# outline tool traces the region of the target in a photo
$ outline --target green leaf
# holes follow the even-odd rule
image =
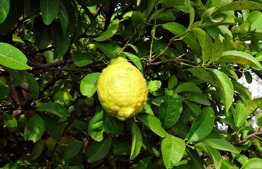
[[[107,114],[106,113],[104,124],[104,131],[108,133],[117,134],[121,134],[122,130],[123,130],[124,122],[118,119]]]
[[[175,91],[166,88],[165,93],[165,102],[164,102],[160,104],[158,117],[160,121],[161,121],[164,128],[169,128],[175,124],[178,120],[182,111],[183,107],[182,106],[182,101]]]
[[[236,63],[245,65],[249,65],[257,69],[261,69],[261,65],[258,60],[251,55],[247,53],[239,51],[225,51],[221,56],[217,62],[220,63]]]
[[[54,51],[54,59],[56,59],[62,56],[68,51],[70,43],[70,38],[68,33],[67,32],[64,36],[63,33],[63,31],[61,25],[59,23],[55,23],[52,29],[53,31],[54,43],[53,41]]]
[[[203,30],[199,28],[196,28],[192,29],[194,35],[197,39],[202,49],[202,59],[204,63],[207,63],[209,61],[210,57],[211,56],[213,51],[212,52],[213,45],[212,40],[208,33]]]
[[[243,10],[247,9],[252,10],[262,10],[262,4],[256,2],[250,1],[233,1],[235,2],[228,3],[222,6],[216,10],[213,14],[214,17],[216,14],[228,11],[236,10],[235,11],[239,10]]]
[[[43,119],[38,115],[36,114],[35,116],[28,120],[28,122],[26,124],[24,132],[24,139],[27,140],[32,140],[34,143],[38,141],[42,136],[44,134],[45,126]]]
[[[208,63],[209,64],[213,63],[220,59],[220,58],[222,54],[225,50],[225,46],[224,45],[220,40],[220,39],[216,37],[215,40],[215,42],[213,44],[213,48],[212,53],[210,57],[210,59]]]
[[[124,53],[128,58],[129,59],[133,62],[131,63],[134,63],[139,70],[142,70],[142,65],[140,59],[140,58],[133,54],[128,52],[124,52]]]
[[[152,81],[148,82],[147,86],[148,90],[152,91],[152,92],[156,91],[160,88],[162,84],[161,81],[157,80],[150,80]]]
[[[16,119],[12,116],[4,112],[3,113],[3,117],[5,125],[7,126],[10,131],[15,131],[17,127],[18,124]]]
[[[188,148],[186,149],[189,156],[192,161],[192,162],[194,165],[194,169],[204,169],[202,162],[202,158],[201,160],[200,156],[197,151],[190,148]]]
[[[7,43],[0,42],[0,64],[9,68],[20,70],[31,69],[33,69],[27,65],[27,59],[25,55],[17,48]]]
[[[262,106],[262,98],[257,98],[252,100],[250,100],[246,105],[245,103],[246,113],[247,111],[247,116],[254,112],[255,110]]]
[[[222,164],[222,159],[221,155],[218,150],[215,149],[211,147],[207,146],[206,146],[208,150],[208,151],[210,154],[212,158],[212,159],[214,162],[216,169],[220,169]]]
[[[0,81],[0,99],[6,97],[8,94],[8,85]]]
[[[203,141],[204,144],[208,146],[213,147],[213,148],[225,151],[227,151],[235,153],[239,153],[239,151],[231,144],[227,141],[223,139],[207,139]]]
[[[243,165],[241,169],[260,169],[262,165],[262,159],[258,158],[252,158],[247,161],[249,162],[247,162]]]
[[[101,43],[95,43],[96,46],[110,59],[112,59],[119,54],[119,52],[123,49],[120,46],[115,43],[109,42],[103,42]]]
[[[189,133],[187,137],[189,143],[190,142],[198,141],[204,138],[212,131],[215,119],[215,115],[213,109],[210,107],[206,107],[206,108],[202,110],[202,111],[197,117],[194,121],[192,125]]]
[[[115,142],[114,144],[113,153],[117,155],[130,155],[131,151],[131,147],[132,143],[128,141],[126,142],[122,142],[118,143],[120,142]]]
[[[244,96],[247,100],[251,100],[251,98],[252,100],[251,95],[248,89],[244,86],[238,82],[236,81],[232,81],[233,87],[234,85],[234,90],[238,92],[240,95]]]
[[[119,26],[119,19],[115,19],[117,20],[113,20],[109,26],[105,31],[104,33],[103,31],[103,34],[96,38],[94,38],[94,40],[99,41],[104,41],[110,38],[116,33]]]
[[[74,59],[74,64],[75,62],[76,66],[80,67],[85,66],[91,63],[93,63],[93,61],[91,55],[89,53],[83,52],[85,53],[82,53],[76,56],[75,61]]]
[[[171,89],[175,87],[177,85],[178,81],[177,77],[174,75],[173,75],[169,78],[168,83],[168,88]]]
[[[142,147],[143,142],[142,137],[142,136],[141,132],[139,128],[136,124],[134,120],[135,119],[129,119],[128,121],[128,125],[130,126],[132,134],[132,144],[130,157],[130,161],[134,159],[139,153]]]
[[[43,140],[41,139],[37,141],[34,145],[32,153],[30,154],[31,160],[34,160],[38,158],[42,153],[44,149],[44,144],[45,144]]]
[[[0,5],[1,3],[0,10],[0,24],[4,22],[9,12],[10,8],[10,0],[0,0]]]
[[[201,107],[200,109],[199,105],[196,104],[189,101],[184,100],[184,102],[190,109],[194,114],[196,116],[198,116],[201,112]]]
[[[64,117],[68,117],[69,115],[67,109],[60,104],[58,103],[50,102],[46,102],[48,103],[45,103],[41,105],[37,108],[37,111],[45,112],[56,115],[57,116],[61,118]]]
[[[44,114],[43,114],[41,115],[40,115],[43,120],[44,121],[47,132],[53,139],[60,140],[62,137],[65,126],[59,123],[58,122],[55,118]]]
[[[36,45],[39,49],[43,49],[47,47],[50,43],[52,39],[50,28],[50,26],[46,26],[43,22],[42,18],[39,16],[34,19],[33,28],[35,40]]]
[[[66,159],[70,159],[77,155],[80,151],[82,147],[82,142],[77,140],[76,141],[70,144],[68,144],[70,145],[66,147],[64,153],[64,158]]]
[[[109,153],[111,147],[112,139],[111,137],[106,137],[108,138],[104,138],[101,142],[98,142],[94,141],[90,146],[88,149],[88,152],[87,157],[88,163],[92,163],[102,159]]]
[[[186,33],[186,28],[182,25],[178,23],[174,22],[170,22],[168,23],[162,24],[162,27],[167,30],[169,31],[178,37]],[[188,35],[186,36],[182,39],[194,52],[195,53],[199,56],[200,56],[201,52],[199,45],[197,44],[195,39],[194,39],[192,35]]]
[[[202,94],[203,93],[188,92],[186,94],[186,98],[187,100],[195,102],[201,104],[209,106],[210,104],[209,100],[207,99],[206,95]]]
[[[145,158],[141,160],[140,161],[137,165],[135,169],[152,169],[152,157],[149,157]]]
[[[216,69],[210,69],[211,74],[212,73],[215,80],[215,82],[213,84],[218,92],[222,101],[223,102],[226,109],[226,111],[228,111],[233,102],[233,100],[234,90],[233,85],[231,81],[227,75],[220,71]]]
[[[205,82],[212,83],[210,84],[214,83],[214,79],[210,72],[206,71],[203,67],[194,67],[186,70],[190,72],[193,74],[193,75],[199,78]]]
[[[48,25],[52,23],[52,22],[56,17],[58,13],[59,9],[59,0],[40,0],[40,7],[42,15],[43,20],[46,25]]]
[[[88,128],[88,133],[95,141],[99,142],[103,140],[104,124],[104,117],[105,115],[101,106],[102,105],[97,105],[96,109],[97,113],[94,117],[93,115],[93,117],[89,123]]]
[[[189,82],[185,82],[181,84],[175,89],[176,94],[177,93],[186,92],[192,92],[201,93],[201,89],[194,84],[195,83]]]
[[[35,101],[36,100],[37,100],[39,96],[39,87],[37,82],[34,76],[29,73],[25,71],[23,72],[27,81],[29,85]]]
[[[248,117],[245,107],[242,103],[238,103],[236,106],[234,116],[234,120],[235,124],[237,127],[241,127],[244,123],[245,122],[247,117]]]
[[[253,31],[261,29],[262,27],[260,23],[262,22],[262,15],[260,11],[253,11],[248,15],[247,20],[250,21],[251,25],[251,27],[250,31]]]
[[[181,139],[179,138],[168,134],[163,140],[161,143],[161,150],[163,158],[164,163],[166,168],[173,168],[181,159],[182,158],[185,151],[186,145],[185,147],[185,142]]]
[[[61,2],[63,1],[59,1],[59,8],[58,17],[62,28],[63,34],[64,35],[65,35],[68,27],[69,22],[69,18],[68,13],[63,3]]]
[[[96,92],[97,88],[96,85],[97,87],[97,82],[99,77],[101,73],[93,73],[86,75],[82,80],[80,86],[80,90],[82,95],[89,97],[92,97],[95,92]]]
[[[156,134],[160,136],[161,137],[166,137],[167,133],[166,132],[162,127],[161,122],[158,118],[153,115],[145,113],[141,113],[136,116],[139,121],[140,121]]]

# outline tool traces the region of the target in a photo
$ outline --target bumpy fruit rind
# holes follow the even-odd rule
[[[125,120],[138,114],[142,110],[145,105],[147,101],[148,90],[147,88],[146,81],[140,71],[134,66],[130,63],[124,58],[118,56],[118,58],[111,60],[111,62],[102,72],[98,80],[97,89],[98,97],[102,106],[109,115],[116,117],[121,120]]]

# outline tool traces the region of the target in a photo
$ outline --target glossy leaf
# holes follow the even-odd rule
[[[140,121],[156,134],[160,136],[161,137],[166,137],[167,133],[166,132],[162,127],[161,121],[156,117],[153,115],[145,113],[141,113],[143,114],[140,114],[136,116],[139,121]]]
[[[177,93],[186,92],[192,92],[201,93],[201,89],[194,84],[195,83],[190,82],[186,82],[181,84],[175,89],[176,94]]]
[[[30,156],[32,160],[34,160],[38,158],[42,153],[44,149],[44,141],[41,139],[37,141],[34,145],[33,150]]]
[[[38,115],[35,115],[35,116],[28,120],[28,122],[26,124],[24,132],[24,139],[27,140],[32,140],[34,143],[38,141],[42,136],[44,134],[45,126],[43,119]]]
[[[228,111],[233,102],[233,98],[234,90],[232,83],[228,76],[222,72],[216,69],[210,69],[211,74],[212,73],[215,80],[214,84],[213,84],[218,92],[222,101],[223,102],[226,109],[226,111]]]
[[[162,140],[161,145],[161,150],[163,158],[164,163],[166,168],[171,168],[177,164],[181,159],[185,151],[186,145],[185,147],[185,142],[181,139],[179,138],[168,134],[167,137]]]
[[[4,112],[3,113],[3,117],[4,123],[8,128],[10,131],[15,131],[17,127],[18,124],[16,119],[12,116]]]
[[[50,43],[52,39],[50,28],[50,26],[45,25],[42,19],[43,18],[39,16],[34,19],[33,28],[34,33],[35,41],[36,44],[39,49],[43,49],[47,47]]]
[[[260,169],[262,165],[262,159],[256,158],[251,158],[253,159],[249,159],[248,162],[245,163],[242,167],[242,169]]]
[[[204,63],[208,62],[210,58],[210,57],[212,54],[212,47],[213,49],[212,43],[213,45],[212,40],[208,33],[203,30],[199,28],[196,28],[192,29],[194,35],[197,39],[202,49],[202,59]]]
[[[132,135],[132,145],[131,149],[130,160],[133,160],[139,153],[142,147],[143,140],[142,139],[142,135],[140,130],[133,119],[130,119],[128,122],[129,125],[131,129]]]
[[[82,80],[80,86],[80,90],[82,94],[83,95],[88,97],[92,97],[95,92],[96,92],[97,88],[96,85],[97,87],[97,82],[100,75],[100,73],[93,73],[86,75]]]
[[[148,157],[143,159],[137,164],[137,165],[135,169],[151,169],[152,167],[152,157]]]
[[[114,43],[108,42],[101,42],[99,43],[95,43],[96,46],[110,59],[112,59],[119,54],[119,52],[123,49],[120,46]]]
[[[39,96],[39,87],[37,82],[34,76],[28,73],[29,72],[24,72],[25,77],[29,85],[33,95],[35,101],[36,100],[37,100]]]
[[[8,85],[0,81],[0,99],[6,97],[8,94]]]
[[[243,1],[244,2],[240,1],[233,1],[235,2],[228,3],[222,6],[216,10],[213,14],[213,16],[219,13],[226,12],[226,11],[239,10],[243,10],[247,9],[252,10],[262,10],[262,5],[260,3],[249,1],[251,2]]]
[[[217,150],[214,148],[207,146],[208,152],[209,152],[211,156],[213,161],[214,161],[215,167],[216,169],[220,169],[222,164],[222,159],[221,155],[218,150]]]
[[[27,65],[27,59],[25,55],[18,49],[15,47],[7,43],[0,42],[0,64],[9,68],[20,70],[31,69],[33,69]]]
[[[239,51],[225,51],[221,56],[217,62],[220,63],[237,63],[245,65],[249,65],[257,69],[261,69],[261,65],[258,60],[251,55],[247,53]]]
[[[210,84],[214,83],[214,79],[211,73],[207,71],[203,68],[201,67],[194,67],[187,70],[190,72],[195,76],[199,78],[205,82],[212,83]]]
[[[133,54],[128,52],[124,52],[124,53],[128,58],[129,59],[133,62],[131,63],[134,63],[136,67],[140,70],[142,70],[142,65],[140,59],[140,58]]]
[[[165,92],[165,102],[160,104],[158,117],[160,121],[161,121],[164,128],[169,128],[175,124],[178,120],[182,111],[183,107],[182,106],[182,101],[175,91],[174,90],[166,89]]]
[[[98,142],[94,141],[90,146],[88,150],[87,158],[88,162],[88,163],[92,163],[102,159],[109,153],[111,147],[112,139],[111,137],[106,137],[108,138],[104,138],[101,142]]]
[[[252,100],[250,100],[246,105],[245,103],[245,107],[246,109],[247,115],[249,115],[255,111],[257,109],[262,106],[262,98],[256,98]]]
[[[94,40],[99,41],[104,41],[110,38],[116,33],[119,26],[119,20],[117,19],[115,20],[113,20],[109,26],[105,31],[103,34],[96,38],[94,38]]]
[[[59,140],[62,138],[63,133],[65,126],[62,124],[61,124],[53,117],[43,114],[42,116],[41,114],[41,117],[43,120],[44,121],[47,133],[54,139]]]
[[[210,104],[209,100],[207,99],[206,95],[201,94],[203,93],[188,92],[186,94],[186,98],[187,100],[195,102],[201,104],[209,106]]]
[[[206,107],[197,117],[194,121],[192,125],[189,133],[187,137],[188,141],[191,142],[198,141],[202,139],[208,135],[210,133],[213,128],[215,117],[213,109],[209,107]]]
[[[0,10],[0,24],[4,22],[9,12],[10,6],[10,0],[0,0],[0,5],[1,3]]]
[[[121,121],[118,119],[111,116],[107,114],[106,114],[104,122],[104,131],[108,133],[117,134],[121,134],[121,133],[123,129],[124,124],[123,121]]]
[[[54,59],[56,59],[62,56],[66,53],[69,48],[70,43],[70,39],[69,34],[65,33],[67,34],[63,35],[63,31],[61,25],[59,23],[55,23],[52,29],[53,33],[54,43],[53,41],[54,51]]]
[[[99,142],[103,140],[104,124],[104,117],[105,115],[101,106],[99,104],[96,109],[97,109],[97,114],[93,116],[93,117],[89,123],[88,128],[88,133],[95,141]]]
[[[168,83],[168,88],[171,89],[175,87],[177,85],[178,81],[177,77],[174,75],[173,75],[169,78]]]
[[[234,90],[236,90],[239,94],[244,96],[246,99],[251,100],[251,98],[252,100],[251,95],[248,89],[240,83],[236,81],[232,81],[233,87],[234,85]]]
[[[149,91],[153,91],[153,92],[158,90],[161,86],[162,85],[161,81],[157,80],[150,80],[152,81],[148,82],[147,86]]]
[[[227,141],[223,139],[207,139],[203,141],[204,144],[208,146],[213,147],[213,148],[225,151],[227,151],[235,153],[239,153],[239,151],[231,144]]]
[[[77,140],[77,141],[74,142],[68,145],[65,149],[64,154],[64,158],[66,159],[70,159],[77,155],[80,151],[82,147],[82,142],[81,142]]]
[[[59,1],[59,8],[58,17],[61,24],[62,29],[63,33],[63,35],[65,35],[68,27],[69,22],[69,18],[67,10],[62,2],[63,1]]]
[[[74,62],[76,65],[76,66],[80,67],[85,66],[91,63],[93,63],[93,62],[92,58],[90,54],[85,52],[86,53],[82,53],[78,55],[77,55],[74,61]]]
[[[170,22],[168,23],[162,24],[162,27],[167,30],[174,34],[175,35],[179,37],[180,36],[186,33],[186,28],[182,25],[178,23],[174,22]],[[183,41],[198,55],[200,55],[200,51],[201,51],[199,46],[196,42],[192,35],[188,35],[183,38]]]
[[[245,122],[247,117],[247,113],[245,107],[242,103],[238,103],[236,106],[234,116],[234,120],[235,124],[237,127],[241,127],[244,123]]]
[[[40,0],[40,7],[42,15],[43,20],[45,24],[46,25],[47,25],[51,24],[53,20],[54,20],[58,13],[59,9],[59,0]]]
[[[48,103],[45,103],[41,105],[37,108],[37,111],[47,112],[48,113],[53,114],[61,118],[64,117],[68,117],[69,115],[67,109],[58,103],[50,102],[46,102]]]
[[[253,31],[258,30],[262,28],[260,23],[262,22],[262,15],[260,11],[253,11],[248,15],[247,20],[250,21],[251,25],[251,29],[249,30]]]

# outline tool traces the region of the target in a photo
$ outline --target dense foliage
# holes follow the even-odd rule
[[[9,168],[61,168],[74,169],[91,168],[108,169],[113,168],[160,169],[164,168],[189,169],[214,168],[219,169],[240,169],[262,168],[262,150],[261,146],[262,134],[262,115],[255,111],[262,106],[262,98],[252,98],[247,88],[236,80],[245,75],[247,81],[251,82],[253,73],[262,78],[261,64],[262,58],[262,12],[262,1],[203,0],[52,0],[0,0],[0,136],[0,167]],[[125,121],[121,121],[106,114],[99,103],[96,92],[97,79],[110,60],[118,56],[125,57],[142,72],[147,81],[149,93],[147,103],[142,112],[135,117]],[[252,118],[257,118],[257,127],[252,127]]]

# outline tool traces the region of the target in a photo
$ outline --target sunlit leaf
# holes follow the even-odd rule
[[[90,74],[89,74],[82,79],[80,86],[80,90],[83,96],[84,95],[90,97],[92,97],[95,92],[96,92],[97,88],[96,85],[97,87],[97,82],[100,75],[100,73],[92,73]]]

